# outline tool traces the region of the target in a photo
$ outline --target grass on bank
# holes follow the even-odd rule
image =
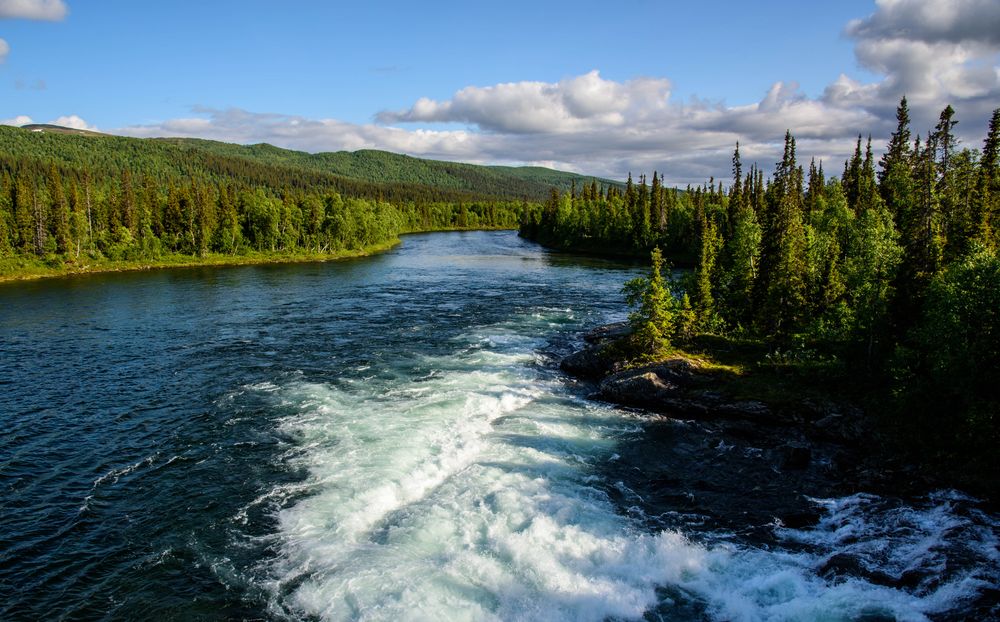
[[[26,255],[0,256],[0,283],[5,282],[96,273],[138,271],[183,267],[255,265],[259,264],[324,262],[369,256],[387,251],[401,243],[400,237],[359,248],[325,252],[291,251],[263,251],[247,250],[236,254],[208,253],[202,256],[180,253],[165,252],[153,257],[117,260],[99,256],[92,256],[84,252],[78,257],[65,257],[54,254],[43,257]],[[479,227],[472,229],[465,227],[448,227],[425,231],[402,232],[400,236],[419,233],[508,230],[502,227]]]
[[[165,253],[153,258],[143,258],[131,260],[114,260],[101,257],[88,257],[83,254],[78,258],[65,259],[56,255],[47,257],[13,256],[0,257],[0,282],[13,281],[97,273],[135,271],[182,267],[229,266],[277,263],[321,262],[361,257],[386,251],[399,244],[400,240],[395,239],[357,249],[320,252],[250,251],[238,254],[209,253],[203,256],[175,253]]]

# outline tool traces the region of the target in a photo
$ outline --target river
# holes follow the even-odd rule
[[[633,265],[553,254],[506,231],[408,235],[401,246],[380,256],[332,263],[167,270],[0,284],[0,619],[606,620],[935,620],[993,613],[1000,580],[1000,521],[954,490],[906,501],[866,495],[810,499],[820,518],[816,524],[794,530],[774,521],[756,535],[642,499],[643,466],[622,466],[652,417],[585,399],[589,389],[560,374],[557,361],[577,344],[581,330],[624,317],[620,286],[641,270]],[[848,554],[871,573],[823,573],[834,556]],[[705,437],[704,451],[755,453],[707,438],[709,431],[690,423],[684,434]],[[879,581],[908,573],[914,581]]]

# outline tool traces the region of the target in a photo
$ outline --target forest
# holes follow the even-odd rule
[[[873,155],[871,138],[859,138],[839,177],[826,174],[822,163],[799,164],[793,135],[786,133],[782,158],[768,178],[755,164],[745,171],[737,145],[732,158],[733,178],[727,189],[713,179],[702,186],[681,190],[665,188],[656,173],[635,183],[630,177],[624,190],[588,186],[563,194],[554,191],[544,204],[524,211],[520,234],[553,247],[624,255],[655,256],[652,277],[628,284],[626,295],[638,309],[633,315],[645,356],[653,358],[691,341],[695,335],[715,335],[729,346],[740,341],[761,344],[768,359],[836,375],[847,394],[858,388],[913,450],[938,460],[997,473],[996,445],[1000,438],[1000,216],[1000,109],[994,111],[981,149],[960,147],[954,133],[957,117],[951,105],[942,110],[937,125],[923,136],[911,134],[908,104],[904,96],[897,109],[897,127],[878,163]],[[660,273],[661,255],[693,270],[676,280]]]
[[[166,141],[100,136],[78,136],[3,127],[0,154],[0,276],[31,274],[40,269],[72,271],[83,266],[171,263],[181,260],[240,258],[255,254],[278,258],[305,255],[319,257],[362,252],[391,243],[402,233],[456,229],[515,228],[527,201],[406,182],[374,182],[338,176],[325,171],[271,159],[245,156],[269,146],[233,147],[228,154],[211,142],[212,148],[179,147]],[[286,152],[307,160],[310,155]]]

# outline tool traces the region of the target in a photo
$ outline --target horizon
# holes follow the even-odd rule
[[[634,1],[616,12],[627,17],[624,28],[605,28],[600,4],[513,5],[506,9],[439,4],[433,17],[426,8],[392,4],[375,7],[300,7],[284,11],[260,2],[195,5],[145,6],[116,1],[90,5],[70,0],[0,0],[0,124],[49,123],[125,136],[201,138],[241,144],[263,143],[310,153],[375,149],[421,158],[507,166],[540,166],[613,180],[658,170],[672,187],[728,179],[731,153],[738,140],[743,161],[769,171],[779,156],[786,128],[796,137],[800,162],[818,159],[832,175],[853,152],[858,135],[871,135],[878,153],[895,127],[895,107],[904,94],[910,103],[913,134],[925,135],[946,105],[955,107],[962,147],[980,148],[990,112],[1000,104],[1000,5],[985,0],[845,2],[833,7],[802,7],[789,0],[753,10],[721,1],[697,8]],[[712,21],[700,19],[705,13],[727,17]],[[749,41],[775,41],[779,45],[751,45]]]

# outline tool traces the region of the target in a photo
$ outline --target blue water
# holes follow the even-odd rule
[[[787,552],[679,529],[649,530],[622,507],[602,466],[616,461],[618,444],[640,432],[647,416],[593,402],[554,365],[583,328],[623,317],[620,285],[640,271],[634,266],[553,255],[505,231],[407,236],[399,248],[375,257],[335,263],[171,270],[91,276],[0,285],[0,620],[67,619],[592,620],[637,618],[747,620],[931,619],[979,597],[997,581],[997,522],[985,514],[958,511],[962,498],[943,496],[918,507],[881,508],[875,497],[817,500],[826,520],[813,529],[783,531]],[[934,588],[906,590],[817,576],[818,561],[840,550],[888,543],[898,554],[872,553],[873,564],[937,564],[957,532],[967,542],[968,570]],[[903,527],[878,530],[889,519]]]

